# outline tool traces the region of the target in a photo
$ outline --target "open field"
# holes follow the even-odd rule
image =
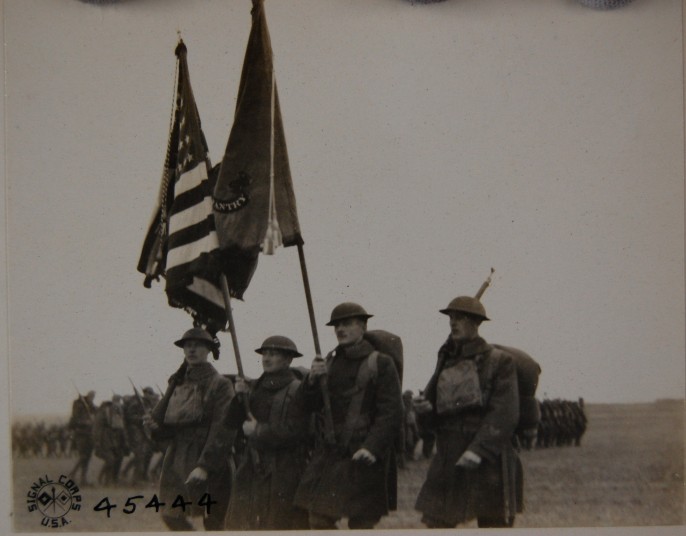
[[[537,450],[521,453],[525,469],[525,512],[516,519],[515,527],[595,527],[661,525],[681,525],[686,523],[684,496],[684,402],[666,401],[652,404],[612,405],[587,405],[589,427],[581,446]],[[121,511],[128,496],[143,495],[146,502],[155,492],[154,488],[140,489],[121,487],[116,489],[90,488],[82,490],[82,510],[68,515],[71,531],[127,531],[136,530],[155,531],[166,530],[153,509],[138,509],[129,516]],[[45,475],[55,478],[68,471],[73,463],[72,459],[19,459],[14,462],[14,512],[15,531],[53,531],[40,525],[42,517],[38,512],[28,512],[26,495],[34,481]],[[426,459],[409,463],[399,474],[399,511],[382,520],[379,528],[421,528],[420,517],[413,509],[414,500],[423,481],[428,464]],[[118,505],[108,520],[105,512],[93,512],[93,507],[105,496]],[[96,475],[100,464],[95,459],[91,466],[91,475]]]

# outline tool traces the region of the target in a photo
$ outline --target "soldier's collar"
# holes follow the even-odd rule
[[[440,350],[448,357],[471,358],[487,351],[491,347],[483,338],[478,337],[459,346],[458,347],[450,336]]]
[[[265,373],[258,379],[257,383],[268,390],[277,390],[291,383],[295,379],[295,375],[289,368],[272,373]]]
[[[362,340],[354,344],[347,346],[338,346],[335,351],[337,355],[343,356],[350,359],[360,359],[366,357],[374,351],[374,347],[365,339]]]
[[[215,370],[211,363],[208,362],[204,362],[193,366],[189,366],[186,372],[185,377],[188,379],[203,379],[208,377],[212,375]]]
[[[483,338],[478,337],[462,345],[461,356],[466,358],[470,358],[484,353],[488,350],[489,346]]]

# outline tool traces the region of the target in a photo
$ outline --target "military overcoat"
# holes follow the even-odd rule
[[[364,340],[352,346],[338,347],[326,358],[329,363],[328,382],[336,441],[336,445],[329,445],[321,439],[304,474],[295,499],[296,505],[317,514],[334,518],[351,517],[377,518],[389,512],[389,496],[395,494],[393,489],[389,495],[388,479],[394,445],[403,415],[399,378],[391,357],[378,353],[376,378],[366,384],[356,427],[346,445],[343,439],[346,417],[354,393],[358,371],[364,361],[375,349],[368,341]],[[323,405],[320,387],[304,380],[303,385],[306,406],[310,411],[322,412]],[[375,456],[377,461],[370,466],[360,461],[352,462],[352,456],[359,448],[365,448]]]
[[[93,429],[93,438],[96,456],[102,459],[107,460],[120,459],[127,455],[129,451],[124,425],[123,409],[118,405],[110,401],[104,401],[98,409],[95,415],[95,419]]]
[[[198,501],[206,492],[220,504],[212,506],[217,510],[223,509],[221,517],[225,514],[230,488],[230,471],[229,460],[232,436],[225,424],[228,407],[235,393],[230,380],[220,375],[210,363],[205,362],[179,371],[171,377],[164,396],[152,411],[152,417],[159,427],[153,434],[155,440],[168,440],[160,481],[159,501],[167,503],[163,515],[170,517],[182,517],[188,513],[201,514],[205,508],[196,506]],[[208,476],[207,485],[191,490],[185,483],[189,475],[197,466],[206,469]],[[185,512],[180,508],[170,508],[179,494],[186,501],[193,501],[193,507]],[[182,403],[176,403],[179,398]]]
[[[299,389],[300,381],[290,369],[271,373],[265,373],[252,385],[249,400],[250,411],[258,423],[254,433],[248,440],[236,474],[225,527],[230,530],[303,530],[309,528],[306,511],[293,507],[294,495],[305,467],[309,419],[303,407],[303,400]],[[239,428],[245,420],[245,410],[237,398],[232,404],[232,414],[229,419],[229,428]]]
[[[416,509],[423,513],[425,519],[436,526],[451,527],[478,517],[507,520],[513,518],[522,508],[522,473],[520,464],[512,444],[512,436],[518,423],[519,409],[517,374],[511,357],[486,343],[483,339],[477,338],[458,349],[450,338],[439,350],[437,367],[425,390],[425,397],[432,403],[433,409],[427,420],[437,432],[437,452],[430,465],[427,476],[416,502]],[[439,379],[441,372],[469,360],[475,363],[482,402],[451,413],[438,415],[436,411]],[[467,449],[482,457],[482,461],[477,469],[456,468],[455,463]]]
[[[69,428],[72,432],[73,436],[73,448],[83,457],[89,457],[93,449],[93,429],[94,419],[97,409],[95,405],[84,397],[79,396],[72,404],[72,412],[69,423]]]

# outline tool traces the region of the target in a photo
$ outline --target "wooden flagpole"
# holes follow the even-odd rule
[[[229,330],[230,332],[239,376],[244,379],[245,378],[239,349],[237,341],[237,337],[232,312],[230,301],[230,293],[227,279],[225,274],[223,272],[220,277],[221,286],[225,304],[227,320],[229,325]]]
[[[313,335],[315,350],[315,359],[322,359],[321,350],[317,329],[308,274],[305,261],[303,244],[300,241],[297,245],[307,304],[311,327]],[[328,379],[326,375],[322,375],[320,381],[324,407],[325,440],[330,444],[335,444],[335,437],[330,398],[328,387]]]

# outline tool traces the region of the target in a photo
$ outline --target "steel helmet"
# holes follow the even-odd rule
[[[294,342],[285,336],[275,335],[276,336],[271,336],[264,340],[260,348],[256,348],[255,352],[261,354],[268,349],[281,351],[286,353],[290,357],[301,357],[302,355],[298,350]]]
[[[186,340],[193,340],[202,341],[208,344],[211,349],[217,349],[217,344],[214,339],[206,330],[199,328],[191,328],[185,332],[182,338],[173,343],[177,346],[183,348],[184,344]]]
[[[478,299],[468,296],[460,296],[453,299],[445,309],[441,309],[440,312],[444,314],[449,315],[451,311],[466,313],[480,318],[483,320],[491,320],[486,316],[486,312],[484,307]]]
[[[336,306],[332,311],[330,321],[325,325],[332,326],[337,322],[344,319],[356,317],[364,318],[365,320],[372,317],[373,315],[367,313],[365,309],[358,304],[351,302],[345,302]]]

